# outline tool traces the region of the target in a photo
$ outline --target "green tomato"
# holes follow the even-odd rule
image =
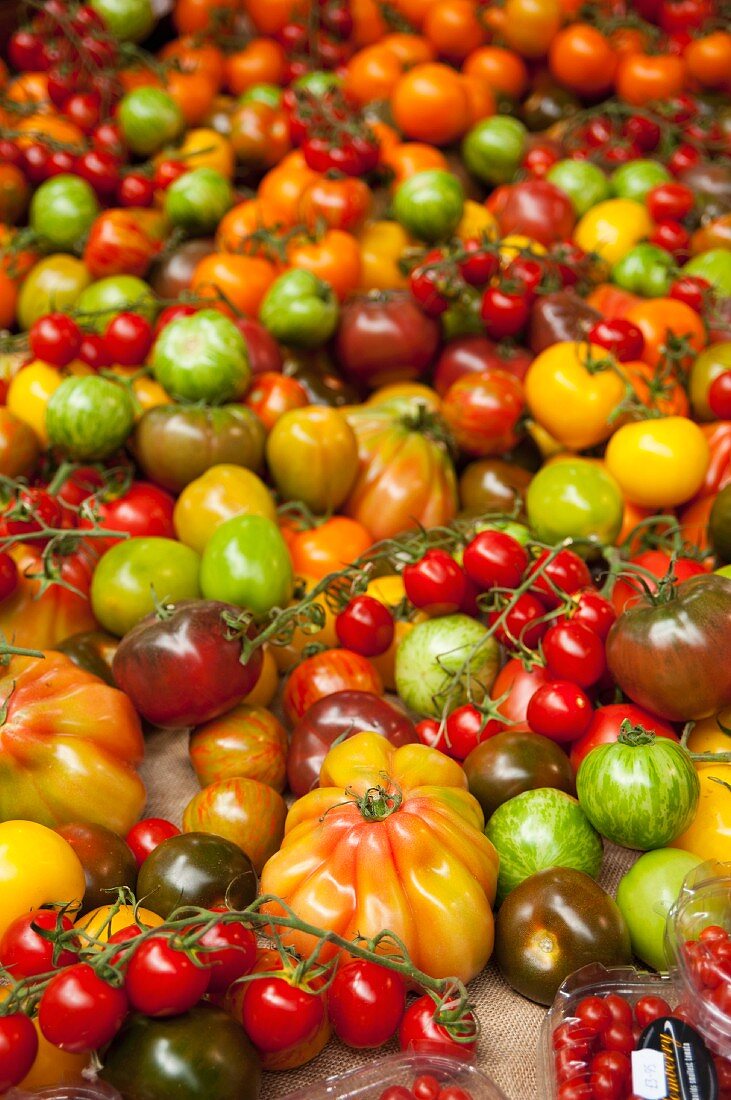
[[[178,137],[184,127],[184,119],[180,108],[170,95],[161,89],[145,86],[132,90],[123,96],[118,106],[117,115],[124,139],[132,152],[140,156],[148,156],[158,151]]]
[[[251,377],[247,348],[243,335],[232,321],[215,310],[202,310],[189,316],[179,318],[164,327],[153,348],[151,359],[151,369],[156,379],[172,397],[182,401],[220,404],[245,394]]]
[[[337,300],[330,284],[305,269],[294,269],[281,274],[269,288],[260,308],[260,321],[277,340],[295,347],[314,348],[321,346],[333,335],[337,326],[339,312]]]
[[[50,312],[58,311],[63,312],[74,306],[81,293],[92,281],[92,276],[81,260],[65,253],[55,253],[39,261],[31,270],[22,284],[17,305],[18,325],[25,331],[40,317]]]
[[[518,120],[508,116],[497,115],[479,122],[466,134],[462,144],[462,156],[466,166],[470,172],[484,182],[496,185],[512,181],[525,152],[527,137],[526,127]]]
[[[46,408],[46,427],[50,444],[58,447],[73,461],[100,461],[110,456],[124,444],[134,426],[135,406],[128,388],[109,379],[95,375],[66,378],[52,395]]]
[[[193,232],[205,233],[213,231],[232,204],[233,194],[229,181],[217,170],[205,166],[186,173],[174,181],[165,192],[164,210],[172,225]]]
[[[91,283],[76,300],[75,309],[81,313],[90,315],[83,318],[84,326],[97,333],[102,333],[111,319],[121,312],[133,312],[139,314],[152,323],[157,313],[157,303],[154,295],[148,284],[138,277],[129,275],[113,275]]]
[[[435,618],[418,624],[401,640],[396,653],[395,678],[398,692],[407,707],[424,716],[440,718],[446,706],[451,711],[471,699],[477,703],[488,694],[499,668],[499,647],[483,624],[464,614],[455,614]]]
[[[89,0],[90,5],[103,19],[112,36],[122,41],[140,42],[150,34],[156,22],[151,0]]]
[[[418,172],[400,184],[394,195],[393,209],[396,220],[410,233],[422,240],[431,242],[447,239],[451,236],[462,218],[465,198],[462,185],[458,178],[448,171],[437,169]]]
[[[489,820],[485,832],[497,850],[500,858],[496,901],[501,904],[509,892],[534,873],[554,867],[566,867],[581,871],[595,878],[599,872],[603,856],[602,839],[587,818],[576,799],[563,791],[551,788],[541,788],[523,792],[499,806]]]
[[[717,377],[731,370],[731,341],[712,344],[696,357],[691,368],[688,391],[695,419],[705,422],[715,421],[717,418],[708,404],[708,394],[711,386]]]
[[[720,567],[714,572],[722,576],[731,578],[731,564]]]
[[[292,85],[294,89],[307,91],[318,97],[324,96],[328,92],[342,87],[343,81],[336,73],[326,70],[313,70],[297,78]]]
[[[599,167],[589,161],[565,159],[553,164],[545,178],[568,196],[578,216],[582,216],[593,206],[610,198],[611,191],[608,179]]]
[[[443,339],[449,341],[458,337],[470,335],[484,335],[484,324],[480,312],[482,295],[473,287],[465,286],[464,290],[440,317]]]
[[[663,165],[656,161],[648,159],[638,159],[629,162],[616,169],[612,175],[610,181],[613,193],[620,198],[644,202],[649,191],[673,178]]]
[[[692,258],[682,269],[683,274],[693,275],[704,278],[709,282],[719,295],[731,296],[731,252],[724,248],[714,248],[699,254]]]
[[[670,962],[666,954],[665,931],[668,912],[677,900],[687,873],[703,862],[702,858],[683,850],[671,848],[660,848],[643,854],[621,880],[617,889],[616,900],[629,929],[633,953],[645,963],[660,971],[667,970]]]
[[[673,256],[663,248],[647,243],[640,243],[631,248],[612,268],[611,281],[626,290],[649,298],[664,297],[668,292],[675,276],[675,262]]]
[[[223,837],[201,832],[190,832],[167,838],[156,847],[140,868],[137,885],[138,896],[145,899],[145,907],[167,919],[175,909],[182,906],[212,908],[227,904],[236,909],[244,909],[253,902],[257,894],[257,877],[250,859],[238,845]]]
[[[238,515],[228,520],[216,529],[204,550],[201,565],[201,589],[206,598],[235,604],[251,611],[258,617],[263,617],[274,607],[285,607],[293,595],[293,573],[290,555],[277,525],[269,518],[253,515]]]
[[[272,107],[276,109],[280,107],[282,99],[282,90],[279,86],[268,83],[260,83],[254,85],[246,90],[238,99],[238,103],[242,104],[254,102],[261,103]]]
[[[94,615],[103,628],[118,636],[122,636],[158,605],[201,596],[198,582],[200,558],[194,550],[174,539],[142,536],[121,541],[110,548],[99,561],[93,576],[91,588],[91,604]]]
[[[529,524],[535,535],[541,541],[552,544],[569,537],[581,540],[596,540],[603,544],[613,544],[621,528],[624,505],[621,490],[612,476],[600,466],[586,459],[576,458],[544,466],[533,478],[527,490],[526,507]]]
[[[86,235],[100,208],[96,195],[90,184],[80,177],[69,174],[61,174],[44,181],[35,192],[31,201],[29,213],[29,227],[39,235],[44,247],[70,252],[79,247],[81,239]]]

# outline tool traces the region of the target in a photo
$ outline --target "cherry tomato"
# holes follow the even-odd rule
[[[81,346],[82,333],[75,321],[63,313],[49,313],[39,318],[31,327],[29,331],[30,348],[33,356],[57,367],[65,367],[77,356]]]
[[[573,1014],[585,1030],[598,1035],[612,1023],[612,1015],[604,999],[597,996],[587,996],[582,999],[575,1009]]]
[[[103,1046],[111,1040],[120,1028],[128,1009],[128,1002],[125,992],[100,978],[87,963],[79,963],[62,970],[50,980],[40,999],[38,1013],[40,1030],[48,1041],[61,1049],[74,1053],[83,1053]]]
[[[708,405],[714,415],[722,420],[731,419],[731,371],[726,371],[716,377],[709,388],[708,395]]]
[[[644,349],[645,341],[642,332],[638,326],[623,318],[598,321],[590,330],[586,338],[591,342],[607,349],[613,353],[619,361],[624,362],[639,360]]]
[[[712,296],[712,287],[708,281],[699,276],[685,275],[677,279],[670,287],[668,294],[670,298],[680,301],[699,314],[703,313]]]
[[[8,517],[4,520],[7,534],[22,537],[40,532],[48,528],[59,528],[62,520],[62,511],[60,503],[44,489],[29,487],[21,490],[17,497],[7,509]],[[33,539],[37,544],[42,545],[48,540]],[[11,517],[10,512],[14,513]]]
[[[378,656],[388,650],[393,641],[395,629],[393,615],[385,604],[368,595],[361,595],[351,599],[345,609],[338,614],[335,620],[335,630],[342,646],[366,657]]]
[[[484,286],[497,274],[500,264],[498,251],[487,250],[482,242],[472,237],[463,242],[463,251],[468,254],[465,259],[461,260],[458,264],[461,275],[467,283],[473,286]]]
[[[611,602],[594,588],[590,588],[575,593],[573,597],[573,606],[569,617],[571,622],[578,622],[588,627],[604,641],[616,619],[617,614]]]
[[[695,197],[692,189],[683,184],[675,182],[671,182],[657,185],[649,191],[645,199],[650,217],[656,222],[668,220],[681,221],[693,208]]]
[[[0,1092],[4,1093],[22,1081],[31,1069],[38,1051],[38,1037],[32,1021],[29,1016],[22,1013],[14,1013],[0,1018]]]
[[[613,1021],[602,1033],[601,1038],[601,1042],[604,1049],[608,1051],[615,1051],[629,1056],[635,1048],[635,1044],[633,1032],[631,1026]]]
[[[395,972],[368,960],[355,959],[340,966],[328,991],[327,998],[328,1011],[335,1033],[346,1045],[361,1049],[380,1047],[395,1034],[405,1011],[405,984],[403,978]]]
[[[529,591],[521,594],[505,615],[495,632],[497,638],[508,650],[520,645],[533,650],[548,631],[548,623],[544,619],[546,612],[545,604]],[[491,612],[488,616],[489,625],[493,626],[501,616],[502,612],[498,609]]]
[[[127,835],[125,839],[132,852],[139,867],[154,850],[165,840],[173,836],[180,835],[180,831],[172,822],[159,818],[148,818],[140,821],[134,825]]]
[[[103,334],[104,343],[111,362],[127,366],[140,365],[144,363],[153,341],[153,329],[149,321],[140,314],[131,312],[121,312],[111,319]]]
[[[591,575],[587,565],[579,556],[569,549],[563,549],[553,556],[548,550],[541,552],[529,572],[536,575],[532,590],[538,594],[545,607],[551,609],[558,607],[562,601],[562,593],[569,595],[590,587],[592,582]]]
[[[227,921],[215,924],[200,937],[198,944],[207,949],[200,954],[200,958],[210,969],[209,995],[219,996],[226,992],[230,985],[240,977],[252,971],[257,955],[257,942],[255,934],[243,921]]]
[[[617,994],[609,994],[603,999],[612,1016],[613,1023],[618,1024],[628,1029],[632,1027],[632,1009],[628,1001],[623,997]]]
[[[317,1033],[323,1021],[325,1009],[323,995],[293,984],[277,974],[264,974],[248,984],[243,1000],[242,1011],[242,1020],[245,1031],[256,1047],[263,1052],[272,1053],[289,1049],[305,1042]]]
[[[415,1079],[411,1087],[412,1093],[416,1100],[438,1100],[440,1092],[440,1085],[436,1078],[428,1074],[423,1074]]]
[[[164,1017],[176,1015],[188,1011],[203,997],[208,988],[211,974],[205,955],[201,956],[201,964],[196,963],[187,952],[174,946],[172,939],[164,936],[154,936],[142,942],[135,950],[128,962],[125,978],[125,990],[131,1006],[138,1011],[153,1017]]]
[[[148,176],[140,172],[132,171],[123,176],[119,181],[117,191],[117,199],[121,207],[149,207],[153,204],[155,193],[155,186],[153,180]]]
[[[543,639],[543,650],[548,670],[555,677],[567,680],[582,687],[589,687],[600,679],[606,667],[603,641],[590,628],[581,623],[570,622],[557,624],[549,628]]]
[[[455,709],[447,718],[444,731],[435,747],[458,761],[462,762],[478,744],[499,731],[499,725],[495,720],[489,721],[474,705],[467,703]]]
[[[466,1013],[464,1020],[467,1034],[461,1042],[455,1030],[448,1030],[446,1026],[436,1021],[437,1006],[429,995],[424,995],[411,1003],[404,1014],[399,1028],[398,1037],[400,1049],[406,1050],[426,1045],[430,1052],[462,1057],[466,1051],[474,1050],[476,1043],[476,1035],[472,1038],[472,1031],[477,1025],[471,1013]]]
[[[592,719],[593,712],[590,699],[576,684],[568,681],[552,681],[539,687],[528,703],[527,714],[528,723],[533,731],[560,743],[571,742],[582,736],[588,729]]]
[[[480,313],[488,335],[495,340],[499,340],[516,335],[524,328],[529,316],[529,304],[524,294],[506,291],[500,287],[488,287],[483,296]]]
[[[466,580],[464,571],[456,561],[445,551],[438,548],[427,551],[417,562],[408,565],[403,569],[402,577],[407,597],[414,606],[426,611],[429,615],[439,615],[453,613],[459,609],[465,594]]]
[[[643,1029],[655,1020],[661,1017],[672,1015],[672,1011],[670,1006],[666,1000],[660,997],[648,994],[638,999],[634,1007],[634,1014],[637,1024]]]
[[[515,588],[519,585],[528,563],[528,554],[524,547],[512,536],[500,530],[487,530],[478,533],[465,547],[463,559],[463,567],[468,577],[482,592],[496,587],[507,588]]]
[[[0,963],[15,980],[31,977],[71,965],[76,962],[76,955],[68,949],[63,949],[54,961],[54,944],[40,935],[36,928],[48,931],[70,931],[74,923],[67,917],[52,909],[39,909],[18,917],[7,927],[0,941]]]

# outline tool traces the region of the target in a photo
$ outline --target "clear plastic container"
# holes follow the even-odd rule
[[[713,944],[698,938],[710,926],[724,929],[731,936],[731,863],[707,862],[694,869],[686,877],[681,893],[668,918],[667,931],[667,948],[674,962],[674,972],[680,1000],[711,1048],[726,1058],[731,1058],[731,1012],[727,1011],[728,1000],[725,991],[731,983],[731,948],[726,948],[726,961],[719,965]]]
[[[574,1012],[584,998],[591,996],[602,998],[610,994],[616,994],[626,999],[633,1008],[640,998],[649,995],[661,997],[674,1009],[679,999],[675,983],[669,975],[662,975],[639,970],[633,967],[606,968],[600,964],[590,964],[571,975],[561,986],[542,1026],[538,1060],[539,1097],[549,1100],[558,1100],[560,1085],[557,1071],[555,1041],[556,1032],[565,1024],[579,1024]],[[576,1061],[576,1074],[581,1075],[581,1061]],[[588,1083],[591,1074],[587,1067],[585,1076]]]
[[[384,1091],[393,1086],[411,1087],[418,1076],[425,1075],[434,1076],[443,1088],[450,1086],[462,1089],[466,1095],[464,1100],[506,1100],[504,1094],[474,1065],[444,1055],[423,1053],[405,1053],[378,1058],[367,1065],[324,1080],[287,1096],[285,1100],[327,1100],[332,1097],[338,1100],[379,1100]]]
[[[70,1084],[53,1086],[33,1091],[29,1091],[19,1088],[14,1088],[3,1094],[3,1100],[122,1100],[120,1093],[111,1086],[102,1081],[82,1081]]]

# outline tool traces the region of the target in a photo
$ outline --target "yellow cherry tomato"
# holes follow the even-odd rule
[[[112,916],[114,905],[105,905],[90,911],[76,921],[74,927],[83,930],[86,934],[99,940],[101,950],[101,944],[106,943],[111,936],[124,929],[136,924],[143,930],[147,927],[156,927],[163,923],[163,918],[154,912],[141,907],[135,908],[129,905],[121,905]]]
[[[625,384],[616,369],[613,359],[603,347],[573,341],[566,341],[552,345],[537,356],[529,367],[525,380],[525,391],[528,407],[533,418],[557,443],[570,450],[578,451],[597,445],[609,437],[613,428],[610,416],[625,396]]]
[[[247,705],[267,708],[272,702],[276,694],[278,686],[278,669],[276,660],[271,647],[266,644],[263,648],[263,658],[261,671],[255,686],[243,701]]]
[[[85,891],[85,880],[83,866],[71,845],[55,831],[35,822],[23,820],[10,820],[0,823],[0,938],[13,920],[30,911],[51,903],[66,904],[79,908]]]
[[[408,286],[408,277],[398,268],[399,261],[406,250],[414,244],[413,240],[401,225],[394,221],[380,220],[367,224],[362,231],[359,238],[361,258],[361,273],[360,288],[363,290],[404,288]]]
[[[228,179],[233,179],[235,163],[234,151],[230,141],[212,128],[195,128],[187,132],[182,144],[174,153],[175,158],[183,160],[190,169],[205,167],[215,169]],[[169,151],[159,159],[164,159],[170,155]]]
[[[506,266],[522,252],[527,249],[535,256],[543,256],[547,254],[546,248],[539,242],[529,237],[518,234],[512,234],[501,239],[499,247],[499,254],[502,266]]]
[[[606,467],[619,484],[626,499],[638,506],[661,509],[674,507],[691,499],[702,486],[710,459],[710,450],[704,433],[696,423],[684,417],[672,416],[624,424],[612,437],[606,449]]]
[[[581,218],[574,230],[574,240],[584,251],[597,253],[608,264],[615,264],[640,241],[652,233],[653,223],[644,204],[629,199],[609,199],[590,208]]]
[[[484,205],[468,198],[464,204],[462,217],[454,233],[456,238],[463,241],[471,238],[496,240],[499,234],[497,221]]]
[[[704,860],[727,860],[731,851],[731,763],[698,762],[695,766],[700,780],[701,792],[695,817],[688,829],[673,841],[671,846],[691,852]],[[690,751],[696,753],[731,753],[731,736],[721,727],[731,728],[731,708],[727,708],[716,716],[698,722],[691,733],[687,745]]]
[[[47,447],[48,441],[45,423],[46,407],[51,396],[63,381],[64,374],[52,366],[36,358],[22,368],[12,379],[8,389],[6,401],[7,407],[20,419],[32,427],[42,444]],[[74,361],[65,369],[65,373],[81,375],[93,373],[90,367],[79,361]]]
[[[211,467],[184,488],[177,500],[173,515],[175,530],[180,541],[201,553],[217,528],[228,519],[240,515],[254,515],[263,516],[274,521],[276,517],[276,510],[271,493],[259,477],[247,468],[230,464],[220,464]]]
[[[406,618],[396,618],[394,626],[394,637],[390,646],[384,653],[370,659],[371,663],[375,666],[381,677],[385,688],[392,691],[396,689],[395,676],[395,665],[396,653],[401,642],[417,623],[425,621],[428,617],[426,613],[413,608]],[[374,578],[367,586],[366,593],[393,610],[401,607],[406,599],[404,584],[400,575],[395,574]]]

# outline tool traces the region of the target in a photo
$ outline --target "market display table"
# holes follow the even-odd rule
[[[508,1100],[542,1100],[537,1092],[536,1065],[539,1031],[545,1014],[543,1009],[512,992],[501,979],[494,965],[490,965],[469,987],[482,1028],[477,1064],[505,1093]],[[167,818],[179,825],[183,808],[199,788],[188,758],[186,734],[176,731],[157,732],[148,738],[146,760],[141,770],[149,792],[148,814]],[[261,1100],[274,1100],[321,1079],[350,1069],[397,1050],[395,1041],[377,1052],[358,1053],[333,1039],[316,1059],[298,1070],[265,1074]],[[603,868],[599,883],[613,894],[619,880],[634,860],[635,854],[607,843]]]

